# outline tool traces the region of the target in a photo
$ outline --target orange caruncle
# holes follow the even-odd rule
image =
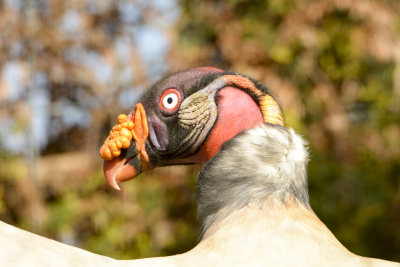
[[[124,114],[120,114],[118,117],[118,124],[114,125],[111,130],[109,135],[100,149],[99,153],[101,157],[106,160],[111,160],[114,158],[119,156],[122,148],[127,149],[130,145],[132,139],[134,123],[130,120],[128,120],[128,116]]]

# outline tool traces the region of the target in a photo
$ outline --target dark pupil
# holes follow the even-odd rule
[[[173,100],[170,96],[167,100],[167,103],[170,104],[174,101]]]

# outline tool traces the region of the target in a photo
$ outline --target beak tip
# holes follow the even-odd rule
[[[109,185],[109,186],[118,191],[120,191],[121,190],[118,184],[116,176],[120,169],[123,164],[123,161],[122,163],[117,159],[113,159],[115,160],[109,161],[105,160],[103,164],[103,169],[106,180]]]
[[[114,179],[114,183],[110,183],[110,186],[114,189],[118,191],[121,191],[121,188],[119,186],[117,182],[116,183]]]
[[[109,186],[118,191],[120,191],[121,190],[116,180],[115,175],[113,175],[113,176],[109,178],[109,177],[106,176],[106,179],[109,185]]]

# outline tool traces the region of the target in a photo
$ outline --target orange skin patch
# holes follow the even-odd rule
[[[138,103],[135,108],[134,121],[135,126],[133,132],[133,139],[135,140],[139,154],[139,158],[142,166],[142,170],[144,170],[148,169],[149,165],[149,158],[145,148],[145,143],[148,138],[149,134],[148,122],[147,119],[144,107],[141,103]]]
[[[120,114],[118,117],[118,124],[114,125],[109,135],[106,139],[99,152],[100,156],[105,160],[111,160],[119,156],[121,152],[121,149],[125,149],[129,147],[131,141],[133,137],[137,145],[139,152],[144,148],[144,145],[148,137],[149,131],[145,111],[143,106],[141,103],[137,103],[133,117],[133,118],[124,114]]]

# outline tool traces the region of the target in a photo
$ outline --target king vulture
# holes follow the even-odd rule
[[[190,251],[174,256],[122,261],[98,255],[30,233],[0,222],[0,266],[215,266],[400,266],[396,263],[358,256],[347,250],[318,218],[310,207],[307,185],[307,148],[303,139],[292,130],[285,127],[280,108],[267,89],[257,82],[245,76],[207,67],[176,73],[164,78],[143,94],[135,109],[128,115],[121,115],[100,150],[100,155],[104,160],[104,171],[107,182],[115,189],[119,189],[119,184],[158,166],[199,163],[204,164],[198,176],[197,194],[198,214],[202,229],[200,243]]]
[[[158,166],[199,163],[204,165],[198,176],[197,191],[198,216],[202,227],[201,240],[198,245],[187,253],[165,258],[143,259],[141,263],[156,266],[165,263],[175,266],[363,266],[381,266],[400,265],[386,261],[358,256],[347,250],[318,218],[310,206],[307,184],[307,148],[303,139],[292,130],[285,127],[280,108],[267,89],[258,82],[245,76],[208,67],[203,67],[173,74],[161,80],[143,94],[135,108],[128,116],[121,115],[100,150],[100,155],[104,160],[104,174],[109,185],[118,190],[119,184]]]

